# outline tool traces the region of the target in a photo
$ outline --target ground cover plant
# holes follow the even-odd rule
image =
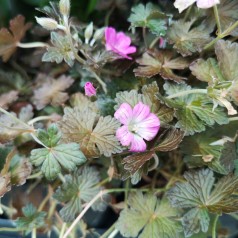
[[[232,237],[233,231],[223,225],[223,217],[237,219],[238,205],[238,118],[237,114],[238,98],[238,0],[150,1],[102,0],[92,1],[78,14],[73,0],[45,2],[36,10],[35,22],[29,23],[24,15],[18,15],[0,29],[0,113],[0,213],[14,222],[15,227],[0,227],[0,232],[19,232],[23,235],[29,234],[34,238],[39,234],[52,235],[62,238],[71,237],[133,237],[180,238]],[[92,219],[106,220],[106,225],[94,225]],[[103,233],[95,228],[104,228]]]

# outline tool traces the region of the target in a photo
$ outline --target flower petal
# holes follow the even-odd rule
[[[115,45],[116,41],[116,30],[112,27],[107,27],[105,30],[105,35],[106,45],[106,49],[108,50],[112,50],[112,46]]]
[[[114,115],[114,117],[118,120],[123,124],[128,125],[129,121],[130,122],[132,118],[132,110],[131,106],[127,103],[123,103],[117,110]]]
[[[137,135],[133,135],[133,137],[131,143],[130,151],[133,152],[142,152],[146,150],[146,144],[144,140],[139,136]]]
[[[120,32],[116,34],[117,48],[120,49],[120,48],[124,49],[128,47],[131,43],[131,39],[130,37],[125,35],[123,32]]]
[[[124,126],[121,127],[117,129],[116,134],[117,139],[118,139],[123,146],[129,146],[133,138],[133,135],[130,131],[129,133],[128,127],[124,125]]]
[[[132,46],[129,47],[126,48],[126,50],[125,48],[123,52],[126,54],[131,54],[136,52],[136,47]]]
[[[152,140],[155,137],[159,130],[160,126],[160,121],[158,117],[155,114],[151,113],[147,116],[148,117],[141,122],[136,125],[137,128],[136,133],[140,136],[148,141]]]
[[[176,0],[174,3],[175,9],[176,7],[179,11],[179,13],[180,13],[191,5],[195,2],[197,1],[195,0]]]
[[[137,103],[133,109],[133,120],[135,124],[139,123],[146,119],[147,117],[150,113],[150,109],[148,105],[144,104],[141,102]]]
[[[204,9],[212,7],[215,5],[220,3],[220,1],[218,0],[197,0],[197,7],[200,8],[204,8]]]

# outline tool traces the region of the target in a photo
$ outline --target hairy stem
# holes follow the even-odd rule
[[[218,10],[217,5],[214,5],[213,8],[215,18],[218,32],[218,35],[222,34],[221,33],[221,26]]]
[[[25,48],[32,48],[45,47],[49,47],[49,45],[45,43],[41,42],[37,42],[25,43],[18,42],[16,45],[18,46],[16,47]]]
[[[212,230],[212,238],[216,238],[216,230],[217,224],[219,217],[219,215],[216,215],[216,216],[213,223]]]
[[[106,85],[102,80],[94,71],[90,71],[96,79],[100,84],[102,87],[104,92],[107,93],[107,86]]]
[[[219,40],[225,37],[231,33],[234,29],[238,27],[238,21],[235,22],[235,23],[228,28],[222,33],[219,35],[204,47],[203,50],[207,50],[208,49],[212,46]]]
[[[144,27],[142,28],[142,32],[144,43],[146,48],[148,48],[147,42],[146,39],[146,27]]]
[[[165,98],[170,99],[183,96],[190,94],[197,94],[195,93],[203,94],[207,94],[207,89],[195,89],[191,90],[188,90],[176,93],[176,94],[171,95]]]

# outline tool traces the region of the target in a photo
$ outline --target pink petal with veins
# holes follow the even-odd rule
[[[137,135],[133,135],[133,140],[132,138],[130,150],[132,152],[142,152],[146,150],[146,144],[144,140],[139,136]]]
[[[117,129],[116,134],[117,139],[118,139],[123,146],[129,146],[133,138],[133,135],[130,131],[129,133],[128,127],[124,125],[124,126],[121,127]]]

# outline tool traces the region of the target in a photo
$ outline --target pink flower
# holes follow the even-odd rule
[[[117,33],[115,29],[112,27],[107,27],[105,30],[106,49],[109,50],[110,50],[126,58],[131,60],[132,58],[127,55],[130,54],[137,52],[136,51],[136,47],[132,46],[130,46],[131,42],[131,41],[130,37],[126,36],[123,32],[119,32]]]
[[[204,9],[212,7],[215,5],[220,3],[220,0],[176,0],[174,3],[175,8],[177,8],[178,9],[180,13],[191,5],[196,2],[197,3],[197,7],[200,8],[204,8]]]
[[[159,130],[160,126],[160,121],[158,117],[154,114],[150,112],[150,108],[146,105],[139,101],[132,110],[131,106],[127,103],[123,103],[115,113],[114,116],[117,119],[124,125],[116,130],[116,138],[120,141],[123,146],[130,146],[130,151],[135,152],[141,152],[146,150],[146,144],[144,140],[151,141],[155,137]]]
[[[90,97],[96,95],[96,90],[91,82],[86,82],[85,86],[84,87],[85,91],[85,95]]]

